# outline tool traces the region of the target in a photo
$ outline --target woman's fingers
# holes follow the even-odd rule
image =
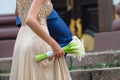
[[[55,45],[51,46],[54,53],[54,57],[58,58],[64,55],[64,52],[60,46],[56,43]]]
[[[62,57],[64,54],[63,50],[62,52],[58,52],[54,54],[56,55],[53,55],[57,58]]]

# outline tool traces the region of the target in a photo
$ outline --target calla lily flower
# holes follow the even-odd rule
[[[80,61],[85,55],[85,50],[84,46],[83,41],[77,38],[77,36],[73,36],[72,38],[74,39],[67,45],[63,47],[62,48],[64,52],[74,57],[75,58],[76,58]],[[50,52],[42,53],[40,54],[35,56],[35,60],[37,61],[42,60],[48,57],[50,57],[54,55],[53,51],[48,51]]]

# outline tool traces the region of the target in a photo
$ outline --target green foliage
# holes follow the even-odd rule
[[[68,69],[71,70],[73,69],[73,61],[71,56],[70,58],[70,64],[68,65]]]
[[[0,74],[8,73],[8,71],[4,70],[0,70]]]

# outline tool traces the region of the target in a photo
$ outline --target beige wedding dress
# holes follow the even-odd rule
[[[22,26],[19,31],[16,41],[14,49],[13,59],[11,71],[9,80],[71,80],[71,78],[65,61],[64,57],[58,58],[54,58],[51,60],[48,59],[48,58],[44,60],[36,62],[34,56],[43,52],[46,52],[51,50],[50,46],[45,42],[30,29],[30,27],[25,24],[25,19],[27,15],[27,14],[32,2],[32,0],[24,0],[24,6],[21,5],[19,1],[21,0],[18,0],[17,2],[18,6],[18,10],[19,16],[21,20],[22,24]],[[39,12],[38,20],[41,26],[44,27],[44,28],[49,35],[49,33],[47,28],[46,19],[47,15],[49,15],[52,9],[52,4],[50,0],[46,0],[44,4],[42,6],[40,14]]]

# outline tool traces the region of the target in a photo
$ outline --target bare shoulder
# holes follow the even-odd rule
[[[29,10],[28,15],[33,15],[31,16],[37,17],[40,12],[40,10],[42,6],[46,0],[32,0],[32,3]]]

